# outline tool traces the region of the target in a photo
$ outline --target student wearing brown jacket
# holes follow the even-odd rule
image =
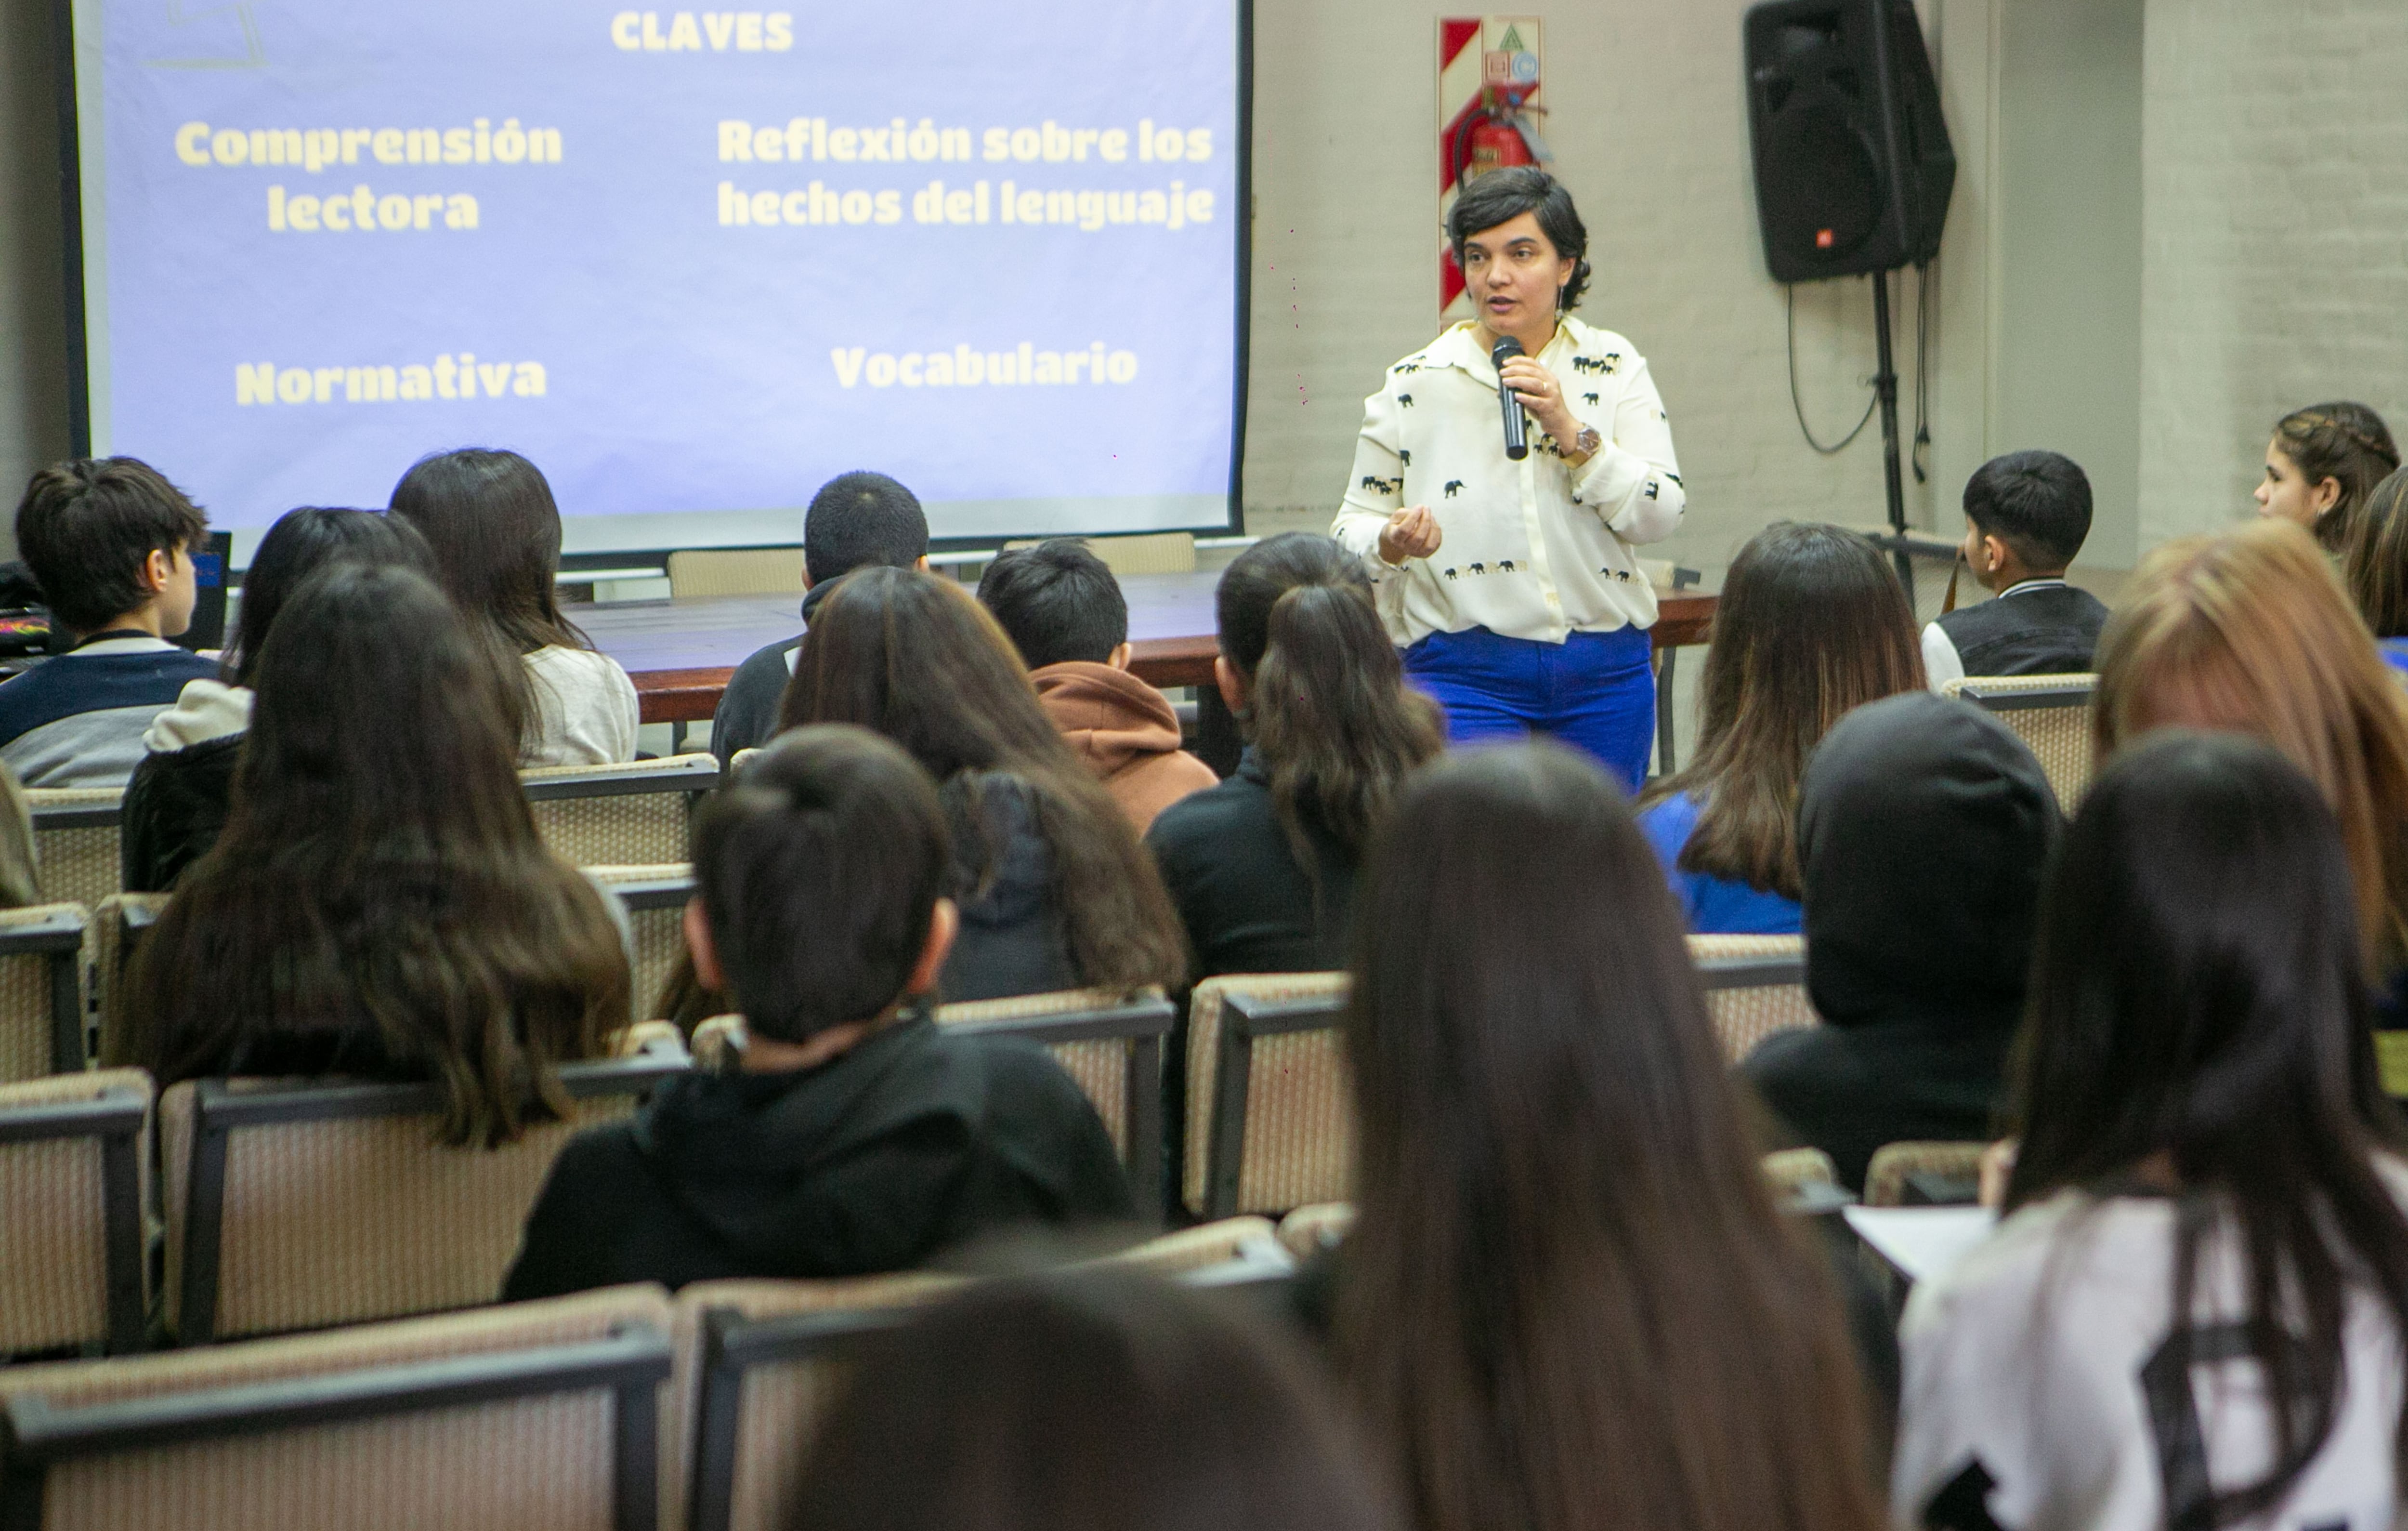
[[[1218,778],[1199,758],[1182,750],[1177,716],[1163,693],[1128,673],[1127,609],[1117,581],[1099,557],[1080,539],[1057,539],[999,555],[981,580],[977,594],[1018,648],[1048,715],[1077,754],[1106,787],[1140,835],[1170,803],[1215,784]]]

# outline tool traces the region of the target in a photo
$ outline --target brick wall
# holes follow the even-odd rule
[[[2368,402],[2400,429],[2408,426],[2408,7],[2394,0],[2149,0],[2144,45],[2141,542],[2221,527],[2252,511],[2249,497],[2273,422],[2289,409],[2339,397]]]

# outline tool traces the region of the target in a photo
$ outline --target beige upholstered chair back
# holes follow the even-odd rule
[[[1159,1206],[1161,1183],[1161,1058],[1164,1040],[1171,1032],[1176,1013],[1154,989],[1132,998],[1114,990],[1090,989],[939,1006],[935,1019],[949,1029],[1022,1036],[1043,1045],[1094,1104],[1127,1168],[1140,1208]]]
[[[719,769],[714,756],[692,753],[661,760],[606,765],[534,768],[521,772],[539,831],[554,852],[579,867],[652,865],[683,861],[689,856],[689,821],[693,802],[718,784]]]
[[[123,791],[120,787],[26,789],[23,793],[33,826],[39,878],[45,898],[57,902],[74,902],[91,908],[120,889],[122,881],[120,826]]]
[[[582,870],[619,897],[626,911],[632,941],[631,996],[637,1016],[652,1016],[666,982],[685,949],[682,923],[684,908],[695,891],[691,863],[679,861],[658,865],[587,866]]]
[[[120,893],[104,900],[94,912],[85,940],[85,969],[90,984],[90,1006],[100,1029],[96,1055],[103,1059],[122,1056],[113,1029],[116,1019],[110,1009],[140,939],[165,907],[170,895],[160,893]]]
[[[1795,936],[1707,935],[1687,937],[1691,959],[1705,988],[1709,1018],[1727,1061],[1736,1063],[1773,1033],[1821,1025],[1805,990],[1803,940]]]
[[[0,1353],[13,1354],[101,1344],[119,1353],[141,1349],[144,1341],[143,1219],[152,1090],[150,1077],[138,1069],[79,1073],[0,1087]]]
[[[1197,567],[1197,551],[1193,535],[1187,531],[1085,538],[1087,544],[1116,576],[1193,573]],[[1005,544],[1006,551],[1037,545],[1039,539],[1010,541]]]
[[[525,1219],[556,1155],[578,1130],[628,1115],[645,1090],[685,1070],[682,1057],[650,1056],[567,1066],[561,1075],[576,1104],[569,1120],[532,1125],[518,1141],[494,1149],[447,1147],[436,1140],[440,1101],[432,1086],[355,1085],[269,1080],[190,1080],[166,1090],[160,1110],[166,1224],[166,1305],[170,1322],[184,1341],[282,1332],[450,1309],[494,1301],[518,1248]]]
[[[1821,1149],[1813,1148],[1795,1148],[1765,1154],[1760,1163],[1768,1183],[1778,1197],[1792,1197],[1810,1186],[1837,1187],[1837,1169],[1828,1155]]]
[[[2023,739],[2038,758],[2064,814],[2071,816],[2086,788],[2092,772],[2093,753],[2090,710],[2098,676],[2086,673],[2003,677],[1968,677],[1944,684],[1943,694],[1957,696],[1991,711]]]
[[[831,1396],[835,1366],[817,1353],[745,1355],[733,1342],[745,1334],[807,1327],[824,1321],[842,1327],[853,1315],[879,1313],[940,1297],[962,1285],[960,1278],[924,1273],[821,1281],[721,1281],[689,1284],[676,1297],[674,1325],[679,1369],[673,1393],[681,1423],[675,1436],[689,1445],[676,1470],[685,1488],[679,1506],[686,1531],[771,1531],[783,1525],[818,1420]]]
[[[1217,1219],[1246,1213],[1278,1214],[1312,1203],[1344,1199],[1351,1192],[1354,1127],[1337,1016],[1348,985],[1344,973],[1224,975],[1197,984],[1190,1002],[1181,1196],[1191,1215]],[[1320,1012],[1308,1028],[1291,1031],[1230,1025],[1229,1004],[1233,997],[1269,1007],[1302,1003]],[[1243,1076],[1223,1080],[1223,1062],[1240,1056],[1247,1062]]]
[[[1335,1247],[1344,1238],[1356,1216],[1352,1203],[1323,1203],[1297,1209],[1280,1221],[1276,1235],[1282,1244],[1296,1260],[1301,1263]]]
[[[659,1457],[660,1406],[669,1367],[669,1302],[658,1287],[637,1285],[456,1315],[130,1358],[0,1368],[0,1403],[8,1412],[11,1488],[38,1484],[37,1523],[50,1531],[114,1531],[152,1525],[188,1531],[247,1531],[262,1527],[344,1527],[348,1531],[431,1531],[437,1527],[507,1527],[513,1531],[606,1531],[652,1523]]]
[[[764,548],[680,551],[669,554],[666,566],[672,598],[790,594],[799,599],[804,592],[804,549],[798,545]]]
[[[0,911],[0,1083],[81,1070],[88,1061],[81,960],[90,918],[83,904],[66,903]]]
[[[1904,1204],[1909,1177],[1925,1175],[1953,1181],[1978,1182],[1982,1155],[1989,1146],[1986,1142],[1907,1141],[1889,1144],[1876,1150],[1868,1164],[1863,1199],[1865,1206],[1892,1207]]]

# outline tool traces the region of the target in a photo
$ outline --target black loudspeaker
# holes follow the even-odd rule
[[[1765,0],[1747,10],[1742,32],[1757,200],[1768,266],[1782,283],[1863,274],[1927,262],[1937,253],[1956,168],[1919,21],[1911,0]]]

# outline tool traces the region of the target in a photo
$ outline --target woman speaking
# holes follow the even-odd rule
[[[1455,325],[1389,369],[1383,389],[1369,397],[1349,487],[1332,534],[1371,566],[1383,618],[1412,681],[1442,703],[1456,742],[1543,731],[1588,750],[1633,789],[1644,778],[1655,729],[1650,638],[1657,603],[1633,548],[1666,538],[1679,524],[1684,499],[1666,414],[1644,360],[1626,339],[1570,317],[1589,279],[1585,230],[1566,190],[1542,169],[1498,169],[1467,184],[1450,211],[1448,233],[1481,318]],[[1499,381],[1519,403],[1526,449],[1512,451]]]

